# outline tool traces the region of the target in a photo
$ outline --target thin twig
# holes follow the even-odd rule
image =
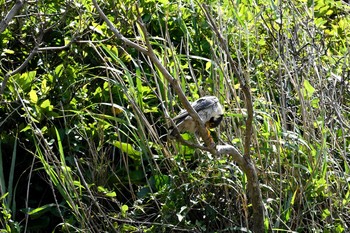
[[[105,219],[106,219],[108,224],[114,232],[117,232],[113,225],[108,219],[105,215],[105,212],[102,210],[100,205],[98,201],[94,195],[92,193],[89,187],[89,186],[85,180],[85,179],[80,168],[76,158],[74,156],[74,162],[76,166],[78,173],[79,177],[80,175],[80,179],[82,183],[82,184],[89,194],[93,203],[96,207],[99,212],[99,214],[102,214],[104,218]]]

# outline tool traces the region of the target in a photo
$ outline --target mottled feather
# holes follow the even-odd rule
[[[218,98],[214,96],[206,96],[197,100],[191,104],[194,109],[198,114],[202,121],[205,123],[206,127],[211,128],[217,127],[220,123],[223,117],[223,108],[219,102]],[[181,133],[186,132],[197,133],[198,129],[198,125],[192,118],[186,110],[182,110],[177,116],[173,118],[179,132]],[[174,130],[169,134],[174,135]]]

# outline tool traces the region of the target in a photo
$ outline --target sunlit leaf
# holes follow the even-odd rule
[[[29,96],[30,102],[36,104],[38,100],[38,97],[35,90],[31,90],[29,93]]]
[[[180,222],[185,218],[185,214],[182,214],[183,211],[187,209],[187,207],[186,206],[182,206],[179,212],[176,214],[178,218],[179,222]]]
[[[105,193],[106,197],[110,197],[110,198],[118,196],[115,194],[117,193],[113,191],[109,191],[111,192],[107,192],[106,195]]]
[[[45,78],[41,83],[41,90],[42,94],[47,94],[47,93],[50,89],[49,85],[48,87],[47,85],[47,81]]]
[[[129,208],[127,205],[122,205],[121,209],[121,213],[123,217],[126,217],[126,214]]]
[[[34,209],[28,209],[30,210],[27,214],[33,218],[37,218],[41,216],[49,211],[51,211],[52,208],[56,208],[57,207],[56,204],[47,204],[45,205],[44,205]]]
[[[20,132],[26,132],[26,131],[31,129],[31,127],[32,126],[28,125],[27,126],[23,128]]]
[[[308,80],[304,80],[304,89],[305,87],[307,97],[308,97],[310,98],[313,94],[315,92],[315,88],[312,86]]]
[[[14,54],[15,52],[15,51],[8,49],[4,49],[3,52],[5,54]]]
[[[134,149],[133,145],[128,143],[117,141],[116,141],[112,144],[115,146],[125,153],[127,153],[132,159],[136,160],[140,160],[141,156],[141,152],[135,149]]]
[[[95,32],[101,35],[105,35],[104,34],[102,30],[103,27],[100,25],[96,23],[92,22],[92,26],[89,26],[90,29]]]
[[[31,72],[26,72],[22,74],[18,77],[18,76],[16,77],[14,76],[15,83],[16,81],[20,87],[25,91],[29,89],[32,83],[36,76],[36,71],[29,71]]]
[[[53,109],[53,105],[51,105],[50,100],[46,99],[48,100],[43,101],[40,106],[41,108],[46,109],[49,111],[52,111]]]
[[[205,70],[209,70],[210,69],[212,65],[211,61],[208,61],[206,64]]]

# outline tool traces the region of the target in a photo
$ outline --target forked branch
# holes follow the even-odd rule
[[[252,131],[253,131],[253,104],[249,82],[249,78],[237,64],[233,59],[231,55],[230,49],[228,43],[218,28],[215,21],[212,17],[210,13],[207,5],[202,5],[202,9],[210,25],[219,41],[219,45],[226,54],[231,67],[235,75],[238,79],[243,92],[245,97],[245,103],[247,111],[246,128],[244,144],[244,161],[240,166],[247,176],[247,186],[248,194],[250,198],[252,204],[253,214],[251,218],[251,227],[253,232],[264,232],[264,210],[259,182],[254,162],[252,160],[250,155]]]

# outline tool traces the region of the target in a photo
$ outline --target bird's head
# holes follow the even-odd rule
[[[211,118],[208,123],[207,127],[212,128],[218,127],[221,122],[223,119],[223,114],[218,114],[220,115],[217,115]]]

